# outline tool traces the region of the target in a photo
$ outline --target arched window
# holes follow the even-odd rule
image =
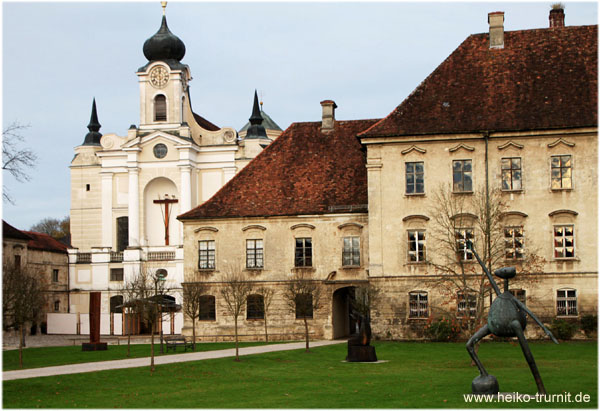
[[[247,319],[264,319],[264,296],[257,294],[253,294],[248,296],[247,301]]]
[[[119,295],[110,298],[110,312],[113,313],[123,313],[123,307],[122,309],[123,301],[123,296]]]
[[[200,306],[198,319],[208,321],[215,321],[216,319],[215,301],[215,297],[211,295],[204,295],[199,297],[200,302]]]
[[[154,100],[154,107],[155,121],[166,121],[167,119],[167,108],[166,97],[163,95],[157,95]]]

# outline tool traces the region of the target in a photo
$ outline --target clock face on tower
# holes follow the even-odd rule
[[[155,66],[150,72],[150,82],[154,87],[159,88],[163,88],[166,84],[169,78],[169,73],[164,67],[160,66]]]

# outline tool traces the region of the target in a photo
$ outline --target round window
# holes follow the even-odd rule
[[[168,151],[167,147],[165,144],[159,143],[154,146],[153,150],[155,157],[160,159],[165,157]]]

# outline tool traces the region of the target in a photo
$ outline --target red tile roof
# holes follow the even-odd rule
[[[36,232],[26,231],[22,231],[31,238],[27,245],[29,249],[32,249],[57,253],[62,253],[66,254],[68,247],[64,244],[46,234]]]
[[[504,49],[489,49],[488,33],[471,35],[389,115],[359,137],[393,136],[469,132],[531,130],[597,126],[597,26],[573,26],[568,27],[505,32]]]
[[[3,238],[7,238],[26,241],[32,239],[21,231],[7,223],[4,220],[2,221],[3,225],[3,233],[2,231]]]
[[[250,217],[316,214],[355,211],[366,212],[367,196],[367,179],[365,154],[356,135],[374,124],[378,120],[357,120],[355,121],[336,121],[334,131],[326,133],[321,132],[321,122],[294,123],[208,201],[192,210],[178,217],[182,220],[213,218]]]
[[[197,114],[192,112],[194,118],[198,125],[199,125],[206,130],[212,131],[216,131],[220,130],[220,128],[208,120],[201,116]]]

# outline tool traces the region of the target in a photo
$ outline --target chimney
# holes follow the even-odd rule
[[[488,14],[489,32],[490,49],[498,48],[500,49],[504,48],[504,12],[492,12]]]
[[[559,3],[554,5],[550,11],[549,16],[549,27],[552,28],[565,27],[565,21],[564,6]]]
[[[321,131],[326,132],[333,131],[335,122],[335,108],[337,108],[336,103],[332,100],[325,100],[320,102],[322,109],[322,124]]]

